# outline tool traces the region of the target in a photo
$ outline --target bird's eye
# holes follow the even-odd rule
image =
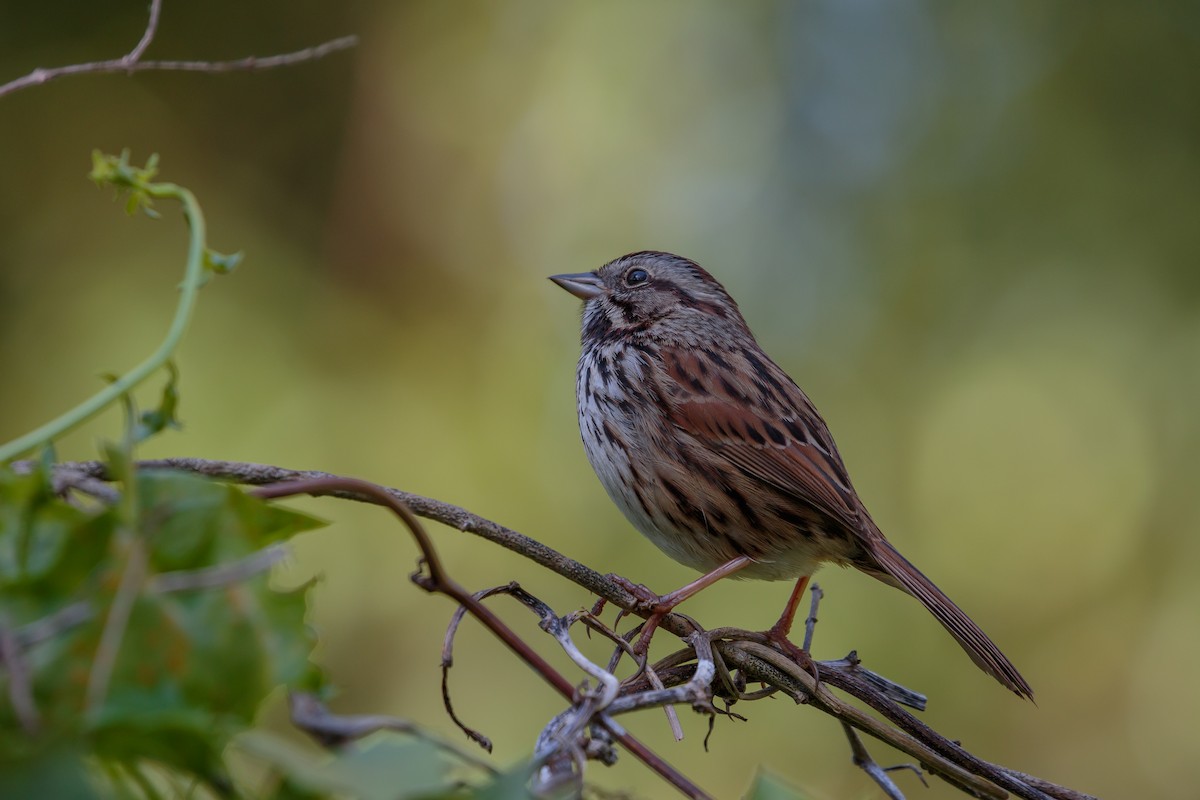
[[[625,281],[626,285],[633,286],[646,282],[649,278],[649,274],[645,269],[639,268],[633,268],[626,274]]]

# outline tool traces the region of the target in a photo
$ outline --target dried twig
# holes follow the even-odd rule
[[[449,672],[453,664],[453,643],[459,626],[467,611],[465,606],[460,605],[453,613],[444,636],[441,657],[442,680],[441,685],[443,705],[449,717],[469,739],[479,745],[489,753],[493,751],[493,745],[489,737],[465,724],[454,710],[449,690]],[[474,598],[481,601],[492,595],[519,587],[514,581],[506,585],[492,588],[475,593]]]
[[[288,551],[286,545],[273,544],[242,559],[212,567],[196,570],[161,573],[150,580],[145,587],[146,594],[166,594],[215,588],[239,583],[267,570],[285,557]],[[88,601],[80,601],[64,607],[40,619],[23,625],[14,632],[14,644],[24,650],[83,624],[96,617],[96,609]]]
[[[855,729],[843,721],[842,725],[851,747],[853,762],[867,773],[872,779],[891,800],[906,800],[903,794],[887,773],[899,769],[911,769],[926,787],[929,787],[919,768],[915,765],[907,764],[884,768],[877,764],[870,755]]]
[[[148,22],[140,39],[130,52],[119,58],[51,68],[40,68],[0,86],[0,97],[68,75],[111,73],[131,73],[147,71],[185,71],[211,73],[239,71],[253,71],[283,67],[317,59],[357,45],[357,36],[347,36],[334,39],[319,45],[288,53],[263,57],[251,56],[240,59],[221,61],[141,60],[156,35],[163,0],[151,0]]]
[[[88,677],[84,707],[90,712],[96,712],[104,703],[112,673],[134,604],[143,587],[148,558],[144,543],[140,536],[133,535],[126,548],[125,561],[116,593],[109,609]]]
[[[492,764],[446,741],[408,720],[386,715],[334,715],[314,694],[303,692],[290,692],[289,697],[289,710],[292,723],[326,747],[338,747],[379,731],[388,731],[411,734],[431,743],[466,763],[485,771],[494,776],[500,773]]]
[[[242,582],[256,575],[263,573],[287,557],[289,550],[285,544],[273,544],[240,559],[210,567],[193,570],[184,570],[161,573],[150,580],[148,587],[151,592],[160,593],[184,592],[226,586]]]
[[[0,663],[8,674],[9,699],[16,717],[23,731],[28,735],[34,735],[40,730],[40,717],[34,697],[29,669],[16,634],[9,624],[8,615],[0,611]]]

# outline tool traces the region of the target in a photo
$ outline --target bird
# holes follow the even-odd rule
[[[887,540],[857,493],[827,425],[805,392],[761,349],[733,298],[713,276],[693,260],[662,251],[640,251],[619,257],[590,272],[553,275],[550,280],[583,301],[580,356],[576,372],[578,422],[587,457],[604,488],[632,525],[669,557],[705,574],[678,591],[653,599],[658,617],[697,591],[723,577],[797,581],[787,605],[769,635],[785,643],[797,607],[813,572],[826,563],[857,569],[918,599],[985,673],[1022,698],[1034,699],[1030,684],[980,627]]]

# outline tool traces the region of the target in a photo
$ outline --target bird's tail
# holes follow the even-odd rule
[[[886,541],[880,537],[872,542],[872,555],[882,574],[875,574],[878,578],[903,589],[918,599],[939,621],[980,668],[1019,696],[1033,700],[1033,690],[1016,668],[984,632],[952,601],[925,576]]]

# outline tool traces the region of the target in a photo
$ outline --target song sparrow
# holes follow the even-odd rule
[[[980,628],[886,540],[856,493],[827,426],[804,392],[761,350],[734,301],[710,274],[689,259],[662,252],[638,252],[621,257],[593,272],[552,276],[551,281],[585,301],[576,385],[580,428],[588,459],[612,499],[640,532],[675,560],[716,577],[730,574],[768,580],[799,579],[787,608],[773,632],[785,635],[809,575],[825,562],[854,567],[919,599],[982,669],[1018,695],[1032,698],[1031,686]],[[664,609],[688,594],[666,595]],[[708,585],[704,577],[688,587]]]

